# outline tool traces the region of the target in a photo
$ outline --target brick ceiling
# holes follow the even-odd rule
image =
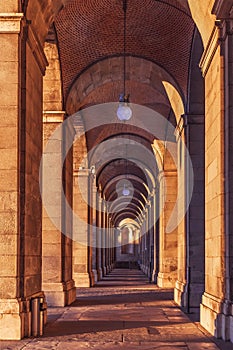
[[[186,0],[128,0],[126,51],[127,56],[136,57],[153,63],[162,68],[178,86],[184,98],[187,96],[188,78],[193,38],[195,26]],[[69,93],[73,85],[78,78],[82,78],[82,74],[95,64],[107,58],[123,56],[123,19],[122,0],[70,0],[59,13],[55,20],[55,27],[57,35],[62,75],[63,101],[65,105]],[[156,110],[158,107],[166,119],[170,114],[170,107],[163,95],[159,95],[153,87],[148,86],[128,80],[127,89],[131,94],[136,103],[146,105]],[[128,170],[128,176],[133,175],[139,178],[130,180],[135,187],[134,199],[127,207],[115,215],[116,222],[127,217],[135,218],[139,212],[135,208],[141,206],[136,203],[142,203],[147,194],[143,184],[145,180],[141,169],[132,163]],[[98,87],[86,95],[80,103],[80,108],[98,103],[109,102],[116,102],[121,83],[115,79]],[[99,184],[103,187],[107,186],[108,181],[125,175],[126,164],[124,159],[113,159],[110,163],[105,165],[101,171],[97,169]],[[106,128],[99,130],[93,130],[87,133],[87,145],[89,150],[97,143],[113,135],[114,131],[112,127]],[[108,189],[105,194],[115,200],[118,196],[113,194],[117,184],[117,179]],[[153,140],[149,134],[147,138],[148,149]],[[146,137],[135,131],[139,137]]]
[[[57,17],[55,21],[55,26],[57,34],[61,61],[63,88],[64,97],[66,98],[69,90],[74,82],[81,73],[91,65],[104,58],[123,54],[123,19],[122,0],[73,0],[67,4]],[[150,60],[163,67],[177,82],[186,96],[190,54],[194,28],[194,23],[187,8],[186,0],[179,1],[177,0],[128,0],[126,54],[141,57]]]

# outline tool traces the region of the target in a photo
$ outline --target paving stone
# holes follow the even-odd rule
[[[78,299],[73,305],[63,308],[53,308],[48,310],[48,323],[43,337],[39,338],[24,340],[20,342],[0,342],[0,350],[37,350],[56,349],[70,350],[74,349],[119,350],[123,349],[132,350],[159,350],[210,350],[225,349],[223,346],[219,347],[192,322],[172,301],[173,296],[171,292],[166,290],[160,290],[155,286],[148,284],[146,279],[138,272],[133,274],[134,286],[131,279],[129,285],[127,281],[131,271],[115,271],[124,277],[124,287],[109,287],[107,276],[104,281],[105,287],[101,283],[95,288],[81,288],[77,290]],[[138,287],[137,279],[142,284]],[[114,278],[113,272],[110,278]],[[122,282],[118,280],[116,284]]]
[[[0,341],[0,350],[20,350],[24,348],[29,342],[29,340],[21,340],[23,341],[18,342],[20,341]]]
[[[216,344],[210,343],[203,343],[199,342],[201,343],[188,343],[187,345],[189,350],[217,350],[219,349]]]

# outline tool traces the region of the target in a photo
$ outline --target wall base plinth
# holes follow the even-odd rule
[[[97,283],[98,279],[98,275],[97,270],[93,269],[91,272],[91,286],[93,286]]]
[[[47,305],[45,301],[45,297],[43,291],[24,300],[20,299],[0,299],[0,340],[20,340],[26,337],[43,335],[44,326],[47,320]],[[33,298],[38,300],[37,319],[41,319],[40,320],[36,329],[33,320],[35,318],[33,314],[32,303]]]
[[[230,341],[233,342],[233,307],[232,302],[226,300],[224,301],[218,298],[207,293],[203,293],[202,300],[200,316],[200,324],[210,333],[217,338],[221,338],[226,341]]]
[[[48,304],[48,306],[57,306],[64,307],[65,305],[69,305],[75,301],[76,297],[76,290],[73,279],[71,281],[56,283],[43,283],[43,289],[46,295],[46,299]]]
[[[158,274],[157,283],[158,287],[163,288],[173,288],[175,287],[176,277],[176,273],[173,274],[172,272],[170,273],[166,272],[166,273],[159,272]]]
[[[203,284],[190,284],[189,287],[184,283],[180,281],[176,281],[175,287],[174,290],[174,299],[175,303],[183,308],[188,312],[199,314],[200,305],[203,292],[204,286]]]
[[[112,270],[111,265],[108,265],[107,268],[107,273],[110,273]]]
[[[157,284],[158,274],[159,273],[155,270],[153,270],[152,277],[152,278],[151,282]]]
[[[77,288],[80,287],[89,287],[91,286],[91,282],[90,278],[89,273],[74,273],[73,276],[74,282],[75,280],[75,285]]]
[[[98,282],[99,281],[102,279],[103,275],[102,269],[100,267],[97,271],[98,278]]]
[[[174,291],[174,300],[176,304],[182,307],[186,306],[185,305],[185,296],[184,298],[185,290],[185,283],[178,281],[176,281]]]

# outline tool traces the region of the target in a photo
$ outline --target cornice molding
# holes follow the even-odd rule
[[[212,12],[212,14],[215,14],[218,20],[219,19],[226,19],[233,18],[233,0],[216,0],[213,7]]]
[[[32,52],[43,75],[45,75],[46,68],[49,64],[48,62],[42,46],[39,39],[38,39],[37,35],[33,29],[30,23],[31,22],[26,22],[27,28],[28,29],[27,36],[27,42]]]
[[[211,63],[219,45],[219,30],[220,32],[219,26],[216,25],[213,29],[212,33],[208,42],[205,50],[201,58],[200,64],[199,65],[202,71],[203,78],[204,77],[205,77],[207,73]]]
[[[65,119],[65,112],[63,111],[43,111],[43,123],[63,123],[63,122]]]
[[[24,17],[23,13],[0,13],[0,33],[3,34],[19,34],[21,30],[21,26],[22,20]]]

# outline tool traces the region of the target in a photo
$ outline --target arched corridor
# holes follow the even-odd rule
[[[25,350],[46,348],[67,350],[74,349],[96,349],[100,350],[109,349],[125,349],[130,350],[141,349],[146,350],[153,349],[212,350],[230,350],[232,345],[214,339],[200,329],[176,306],[172,300],[173,294],[171,289],[160,289],[153,284],[149,284],[145,275],[137,269],[116,269],[97,284],[96,288],[82,288],[78,290],[76,302],[68,307],[50,309],[44,335],[42,338],[29,339],[22,342],[2,342],[3,349],[14,349],[21,345]]]
[[[100,290],[100,302],[109,289],[112,295],[111,311],[118,307],[113,293],[121,293],[121,280],[125,274],[130,297],[134,298],[135,293],[147,303],[147,295],[133,285],[139,279],[158,309],[158,314],[166,318],[159,331],[161,336],[171,326],[162,299],[168,295],[169,310],[188,320],[182,312],[194,315],[204,330],[218,339],[233,343],[233,243],[232,200],[233,187],[232,168],[232,114],[233,0],[21,0],[0,1],[0,300],[0,341],[14,341],[43,335],[47,319],[54,307],[69,315],[79,314],[83,306],[76,299],[84,289],[90,303]],[[120,336],[128,335],[124,317],[131,317],[127,296],[122,294],[123,319],[117,325]],[[141,318],[150,315],[148,322],[157,317],[154,307],[143,310],[139,300],[135,307]],[[152,324],[145,327],[140,335],[147,340],[158,335]],[[187,332],[187,339],[182,338],[177,347],[194,350],[196,345],[189,344]],[[191,327],[199,342],[202,336],[192,323],[187,322],[187,328]],[[103,311],[96,306],[94,318]],[[59,318],[53,331],[59,333]],[[131,334],[137,334],[137,326],[133,325]]]

